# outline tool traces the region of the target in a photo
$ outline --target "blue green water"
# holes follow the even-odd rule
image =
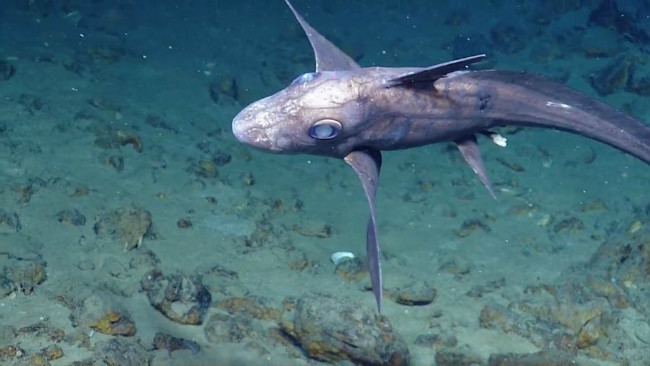
[[[318,360],[286,330],[287,299],[332,298],[341,308],[322,307],[324,319],[350,306],[374,317],[376,310],[365,271],[352,278],[337,273],[329,255],[346,250],[365,261],[366,201],[353,173],[342,161],[314,156],[265,154],[238,143],[231,133],[231,119],[248,104],[282,89],[298,75],[314,70],[314,57],[304,34],[283,1],[91,1],[4,0],[0,6],[0,351],[1,365],[35,364],[46,346],[59,346],[63,356],[49,360],[52,365],[88,364],[179,365],[278,365],[345,364],[350,361]],[[451,144],[439,144],[385,154],[378,197],[378,226],[383,255],[386,296],[384,314],[408,349],[411,365],[496,364],[496,355],[545,353],[554,360],[567,359],[581,365],[647,365],[650,361],[650,309],[648,305],[650,268],[650,170],[644,162],[597,142],[556,130],[501,129],[509,143],[504,149],[481,137],[482,154],[498,195],[496,201],[489,196]],[[426,66],[477,53],[489,54],[482,67],[535,73],[567,85],[643,121],[650,121],[648,47],[650,40],[650,5],[645,1],[405,1],[295,1],[296,8],[317,29],[363,66]],[[191,305],[200,306],[200,324],[187,325],[162,314],[148,294],[152,271],[160,271],[170,283],[175,275],[198,279],[211,296],[198,299],[189,281],[180,286],[181,298],[167,301],[172,314],[184,314]],[[437,291],[432,304],[414,307],[396,303],[394,294],[416,283]],[[153,341],[157,333],[185,339],[182,349],[171,351]],[[448,361],[451,353],[466,361]]]

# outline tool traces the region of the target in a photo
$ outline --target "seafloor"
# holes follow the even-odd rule
[[[299,74],[313,69],[313,58],[305,36],[282,1],[1,0],[0,17],[0,364],[5,365],[497,365],[650,365],[650,168],[639,160],[588,139],[551,130],[503,129],[507,149],[481,139],[485,161],[498,195],[496,202],[488,195],[452,145],[441,144],[385,154],[378,205],[386,291],[384,318],[377,315],[364,269],[366,203],[354,173],[342,162],[318,157],[269,155],[239,144],[229,131],[232,117],[248,103],[279,90]],[[564,83],[643,120],[650,121],[650,26],[648,1],[567,0],[511,1],[295,1],[298,9],[318,29],[365,66],[423,66],[486,51],[490,59],[483,67],[534,72]],[[351,251],[360,258],[335,267],[329,257],[335,251]]]

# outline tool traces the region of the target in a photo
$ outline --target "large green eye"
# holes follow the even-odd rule
[[[332,139],[339,135],[342,129],[342,124],[336,120],[330,119],[323,119],[314,123],[309,130],[309,134],[312,138],[320,140],[325,140]]]

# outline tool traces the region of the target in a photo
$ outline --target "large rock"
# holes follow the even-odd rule
[[[387,295],[397,303],[402,305],[413,306],[421,306],[431,304],[434,300],[436,296],[436,290],[432,285],[425,281],[409,281],[409,282],[400,287],[396,287],[387,291]]]
[[[140,246],[144,238],[152,236],[152,220],[150,212],[141,208],[129,207],[114,210],[103,214],[99,216],[93,228],[98,237],[107,237],[122,243],[125,250],[130,250]]]
[[[299,344],[309,357],[322,361],[335,363],[347,360],[356,364],[369,365],[381,365],[400,366],[409,364],[409,351],[404,341],[393,329],[387,318],[376,313],[376,310],[348,301],[343,302],[338,299],[315,295],[297,300],[291,299],[285,300],[283,313],[280,324],[283,331]]]
[[[106,341],[100,342],[96,345],[97,352],[96,352],[95,356],[98,362],[94,362],[91,364],[99,364],[109,366],[147,366],[151,364],[151,357],[145,347],[137,341],[125,339],[126,338],[112,338]]]
[[[531,354],[491,354],[488,361],[488,366],[574,366],[578,364],[574,357],[566,353],[558,351],[547,350]]]
[[[202,324],[205,315],[211,304],[211,296],[209,292],[201,282],[200,278],[195,276],[191,277],[180,273],[168,275],[163,275],[163,273],[157,270],[153,270],[146,274],[141,282],[142,288],[146,293],[151,305],[172,321],[183,324],[196,325]]]
[[[75,327],[80,326],[86,332],[93,330],[103,334],[117,336],[134,336],[136,333],[136,326],[130,315],[120,302],[114,301],[112,296],[99,293],[93,293],[75,305],[71,314],[70,319]],[[79,294],[76,296],[83,296],[83,294]]]

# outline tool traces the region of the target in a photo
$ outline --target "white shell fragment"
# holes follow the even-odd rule
[[[337,252],[333,253],[330,257],[330,259],[334,265],[338,265],[343,262],[349,260],[354,259],[355,257],[354,253],[341,251],[342,252]]]
[[[506,147],[507,145],[507,138],[506,138],[500,134],[496,133],[492,133],[494,134],[490,134],[490,138],[492,139],[493,143],[501,147]]]

